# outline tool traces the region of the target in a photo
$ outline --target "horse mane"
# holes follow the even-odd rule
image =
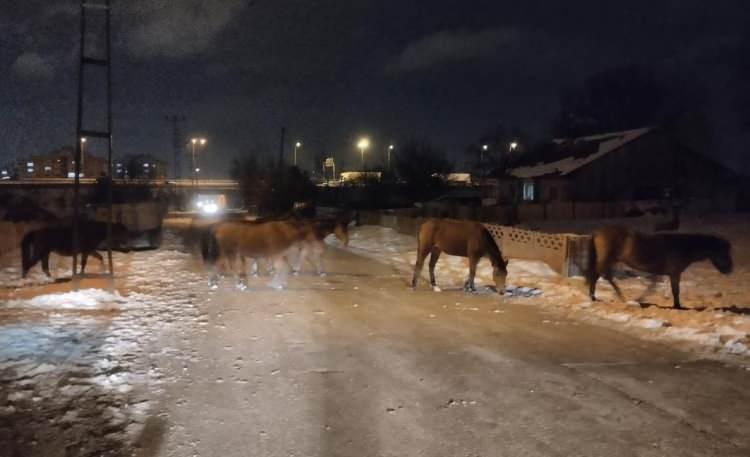
[[[487,248],[487,254],[490,259],[493,266],[497,265],[500,266],[505,265],[505,261],[503,260],[501,252],[495,241],[493,237],[486,227],[482,226],[482,235],[485,241]]]

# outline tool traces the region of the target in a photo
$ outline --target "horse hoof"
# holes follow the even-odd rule
[[[218,289],[218,285],[214,283],[209,283],[208,286],[210,290],[214,290]]]
[[[325,277],[328,275],[324,272],[321,272],[317,274],[321,277]]]
[[[435,285],[433,285],[432,288],[433,291],[436,292],[442,292],[442,290],[439,286]]]
[[[248,288],[246,284],[241,284],[241,283],[236,285],[236,289],[242,291],[247,290],[247,288]]]

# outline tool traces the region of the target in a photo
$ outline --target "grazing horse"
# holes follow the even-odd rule
[[[60,255],[69,256],[74,256],[73,241],[73,226],[66,225],[59,227],[52,226],[30,231],[23,238],[21,243],[22,265],[22,277],[26,277],[29,270],[41,260],[44,273],[50,278],[49,263],[50,253],[54,252]],[[81,220],[78,226],[78,236],[79,244],[77,253],[81,255],[81,274],[85,269],[88,256],[96,257],[104,265],[103,258],[97,251],[107,236],[107,222]],[[113,241],[119,243],[127,239],[128,231],[124,225],[113,222],[112,227]]]
[[[618,262],[622,262],[631,268],[655,275],[667,275],[670,279],[674,308],[680,309],[679,287],[681,275],[692,263],[709,259],[716,269],[723,274],[730,274],[733,267],[730,242],[714,235],[669,233],[657,234],[645,234],[620,226],[608,226],[595,231],[592,236],[589,252],[589,261],[587,279],[591,299],[595,301],[595,288],[599,277],[604,277],[613,287],[619,297],[623,298],[621,291],[614,281],[612,275],[612,268]]]
[[[488,256],[493,267],[493,276],[498,292],[503,294],[507,275],[507,264],[489,231],[480,222],[444,219],[428,219],[421,224],[418,233],[418,246],[417,255],[411,287],[415,289],[426,255],[430,253],[429,269],[431,286],[437,290],[434,269],[440,255],[444,252],[449,255],[467,257],[469,265],[469,276],[464,285],[465,291],[475,291],[474,280],[477,264],[481,257]]]
[[[278,260],[286,256],[289,249],[295,244],[303,240],[308,235],[308,228],[305,224],[301,224],[290,221],[272,221],[256,223],[244,221],[224,221],[216,224],[204,232],[201,242],[201,251],[205,263],[214,269],[212,276],[209,281],[209,286],[213,288],[217,286],[218,275],[215,270],[215,265],[219,259],[223,259],[229,271],[235,270],[236,261],[239,257],[241,269],[237,271],[237,287],[241,289],[246,288],[245,282],[246,270],[246,258],[258,259],[263,258]]]
[[[324,238],[333,233],[344,246],[348,246],[348,221],[344,219],[318,219],[316,220],[309,220],[291,221],[306,225],[305,226],[306,233],[303,240],[298,244],[299,250],[298,260],[294,269],[294,273],[300,273],[304,259],[309,258],[318,275],[323,275],[322,262],[322,255],[325,248]]]

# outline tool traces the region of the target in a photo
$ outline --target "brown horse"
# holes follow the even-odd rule
[[[23,238],[21,243],[22,265],[22,277],[26,277],[29,270],[41,260],[44,273],[51,278],[49,267],[49,256],[53,252],[59,255],[70,256],[74,255],[73,242],[73,226],[67,225],[59,227],[49,226],[28,232]],[[107,236],[107,224],[103,222],[86,220],[81,220],[78,227],[78,234],[79,244],[77,253],[81,255],[81,274],[85,271],[88,256],[96,257],[104,265],[103,257],[97,252]],[[123,224],[113,223],[112,228],[114,247],[127,240],[129,232]]]
[[[507,263],[504,259],[491,234],[480,222],[444,219],[428,219],[421,224],[418,233],[418,246],[417,255],[411,287],[415,289],[426,255],[430,253],[429,269],[431,286],[436,289],[434,269],[441,253],[468,258],[469,268],[469,276],[465,282],[464,287],[465,291],[475,291],[474,280],[477,264],[481,257],[487,255],[493,267],[493,276],[498,292],[503,294],[507,275]]]
[[[237,287],[245,290],[246,266],[246,258],[258,259],[262,258],[277,261],[285,260],[290,248],[306,239],[310,229],[308,225],[299,223],[295,221],[272,221],[256,223],[244,221],[224,221],[216,224],[204,233],[201,242],[201,251],[205,263],[214,268],[216,263],[220,258],[224,260],[229,271],[235,270],[235,262],[239,259],[241,265],[237,273]],[[213,288],[217,286],[217,275],[215,271],[209,281],[209,286]]]
[[[587,280],[591,299],[595,301],[595,288],[599,277],[604,277],[612,286],[619,297],[623,298],[622,292],[613,280],[612,269],[617,262],[622,262],[631,268],[655,275],[667,275],[670,279],[674,308],[680,309],[679,287],[681,275],[692,263],[709,259],[716,269],[723,274],[730,274],[733,267],[730,242],[717,236],[700,234],[645,234],[619,226],[606,226],[593,233],[590,247]],[[654,283],[653,277],[649,291]]]

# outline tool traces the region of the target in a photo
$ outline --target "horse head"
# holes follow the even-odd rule
[[[731,255],[731,244],[727,240],[717,237],[709,256],[710,261],[719,272],[726,275],[731,273],[733,269],[733,261]]]
[[[506,281],[507,277],[507,266],[508,262],[501,257],[500,256],[500,260],[496,262],[493,262],[493,277],[498,293],[503,294],[505,290]]]

